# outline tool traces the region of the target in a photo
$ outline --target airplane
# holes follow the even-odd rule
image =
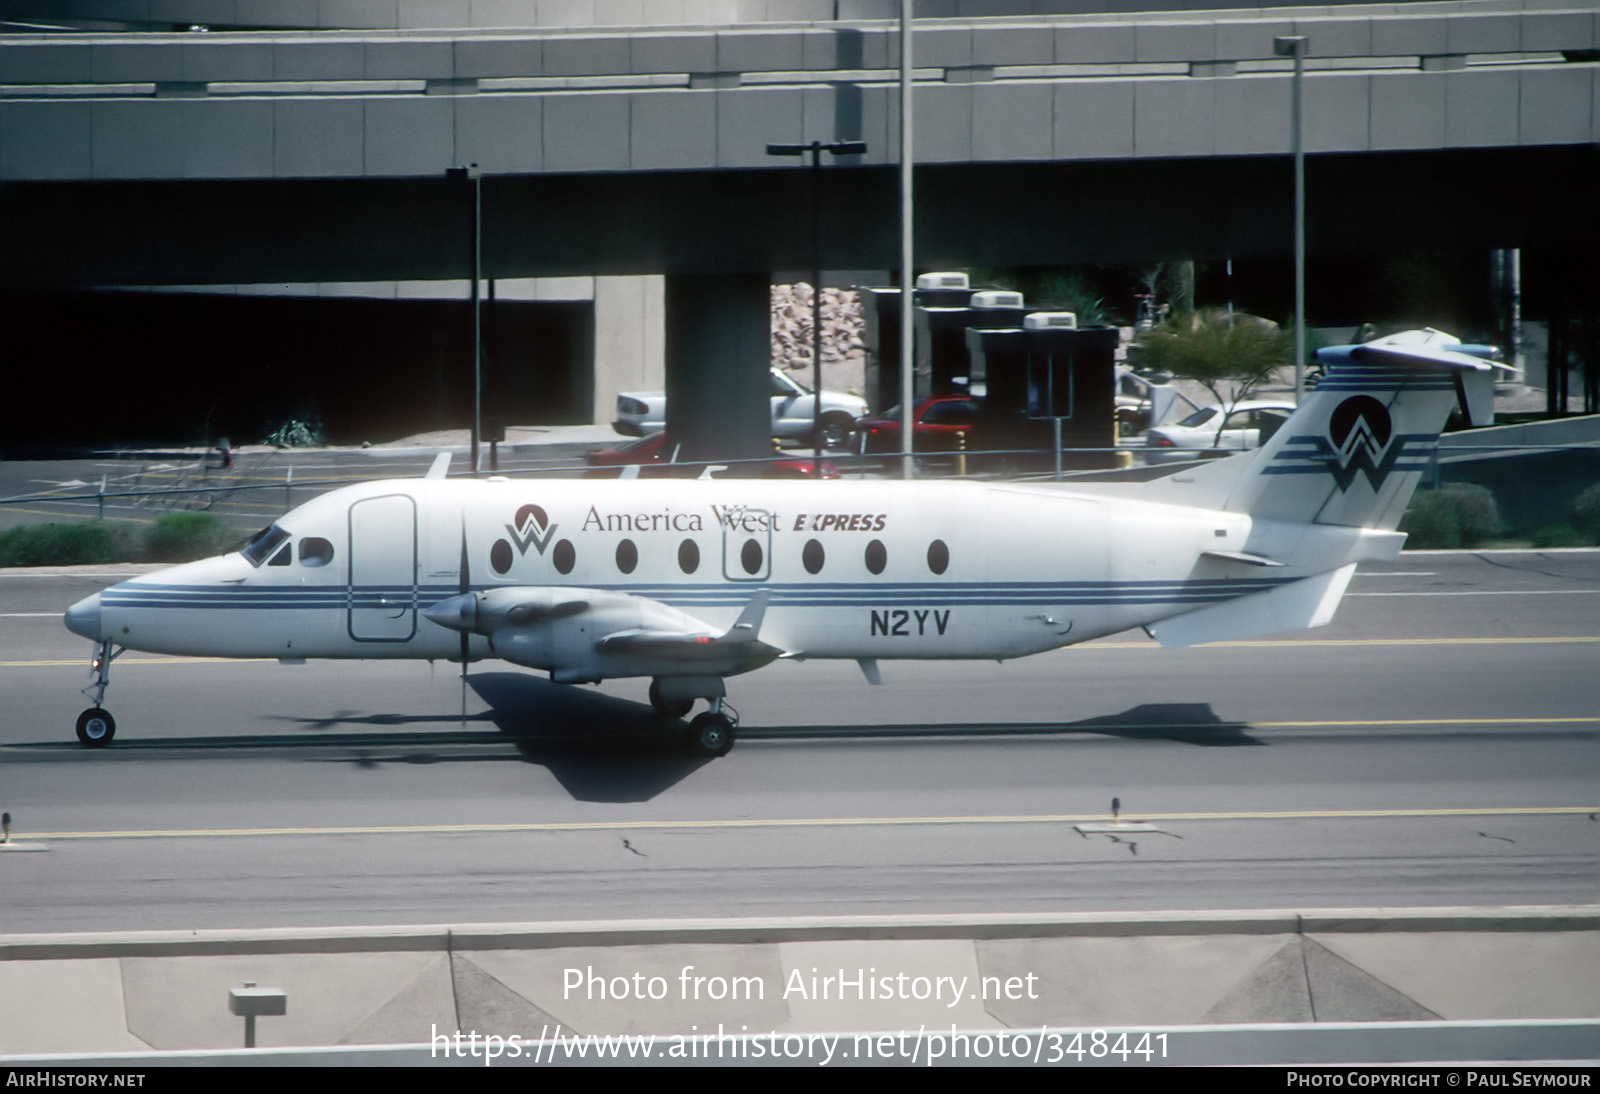
[[[108,745],[117,727],[103,705],[112,660],[129,649],[176,655],[281,659],[431,659],[470,662],[495,657],[572,685],[626,677],[650,678],[649,704],[663,717],[682,719],[699,699],[709,706],[688,723],[688,747],[708,757],[724,755],[735,741],[738,714],[726,703],[726,680],[782,659],[856,659],[869,683],[881,683],[879,661],[899,659],[1013,659],[1139,627],[1169,647],[1321,626],[1331,619],[1358,563],[1395,558],[1406,536],[1395,529],[1457,403],[1474,425],[1492,417],[1493,351],[1427,328],[1321,353],[1332,366],[1279,431],[1261,448],[1138,483],[694,480],[614,481],[446,477],[448,453],[421,479],[373,481],[331,491],[288,512],[234,552],[132,578],[83,599],[64,613],[68,629],[97,643],[77,737],[88,748]]]

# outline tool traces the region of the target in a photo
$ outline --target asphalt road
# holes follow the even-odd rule
[[[0,931],[630,918],[657,916],[1595,903],[1600,893],[1600,552],[1412,554],[1358,576],[1334,625],[1277,639],[1168,652],[1133,634],[1011,663],[884,663],[885,687],[869,688],[853,664],[781,663],[731,682],[744,727],[733,754],[709,763],[686,755],[646,706],[642,680],[572,689],[486,662],[462,685],[456,665],[214,662],[130,654],[117,662],[107,706],[119,717],[119,739],[106,751],[81,750],[72,735],[89,645],[61,628],[59,611],[115,575],[0,573],[0,808],[13,813],[16,837],[48,843],[48,853],[0,855]],[[1074,824],[1105,819],[1116,796],[1127,820],[1151,820],[1160,831],[1081,835]]]

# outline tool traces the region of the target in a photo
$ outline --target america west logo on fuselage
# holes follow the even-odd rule
[[[539,554],[543,555],[556,529],[555,525],[549,523],[547,513],[540,507],[533,504],[525,504],[516,512],[515,525],[509,524],[505,526],[520,554],[525,555],[528,547],[533,545]]]
[[[514,523],[505,525],[509,539],[499,539],[493,544],[490,554],[491,567],[502,576],[510,570],[514,560],[512,550],[514,543],[517,556],[525,556],[530,545],[543,557],[558,526],[550,521],[546,512],[537,504],[525,504],[516,511]],[[571,552],[570,544],[563,540],[557,547],[557,565],[564,573],[571,569],[570,564],[562,569],[561,564]],[[565,544],[567,551],[560,550]]]
[[[1341,493],[1347,490],[1360,474],[1365,476],[1371,489],[1378,491],[1392,471],[1424,471],[1434,439],[1431,435],[1394,434],[1392,417],[1382,401],[1362,393],[1346,399],[1335,407],[1329,419],[1327,437],[1302,435],[1290,436],[1263,474],[1332,474]]]

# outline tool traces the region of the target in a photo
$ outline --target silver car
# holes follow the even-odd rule
[[[1243,400],[1227,411],[1224,419],[1224,408],[1213,406],[1204,407],[1175,423],[1149,429],[1146,439],[1148,463],[1198,459],[1211,455],[1255,449],[1272,436],[1294,410],[1293,402],[1273,400]]]
[[[813,431],[814,397],[811,390],[793,380],[780,369],[770,370],[772,435],[784,439],[809,439]],[[823,447],[836,449],[846,447],[857,420],[867,414],[866,401],[852,395],[823,391],[821,395],[821,415],[817,439]],[[618,433],[628,436],[644,436],[665,429],[666,397],[665,392],[621,393],[617,399],[617,417],[613,425]]]

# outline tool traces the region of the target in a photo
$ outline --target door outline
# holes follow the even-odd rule
[[[417,522],[416,501],[410,495],[397,493],[361,499],[351,505],[347,515],[349,541],[347,580],[347,632],[352,641],[374,643],[408,643],[417,631]],[[356,510],[362,506],[398,500],[404,503],[385,514],[368,511],[376,521],[388,521],[388,526],[368,529],[358,541]],[[363,560],[369,569],[378,568],[381,577],[398,579],[393,583],[381,582],[374,587],[383,591],[363,595],[358,592],[357,567]],[[392,550],[401,543],[409,543],[409,559],[386,557],[384,546]]]

